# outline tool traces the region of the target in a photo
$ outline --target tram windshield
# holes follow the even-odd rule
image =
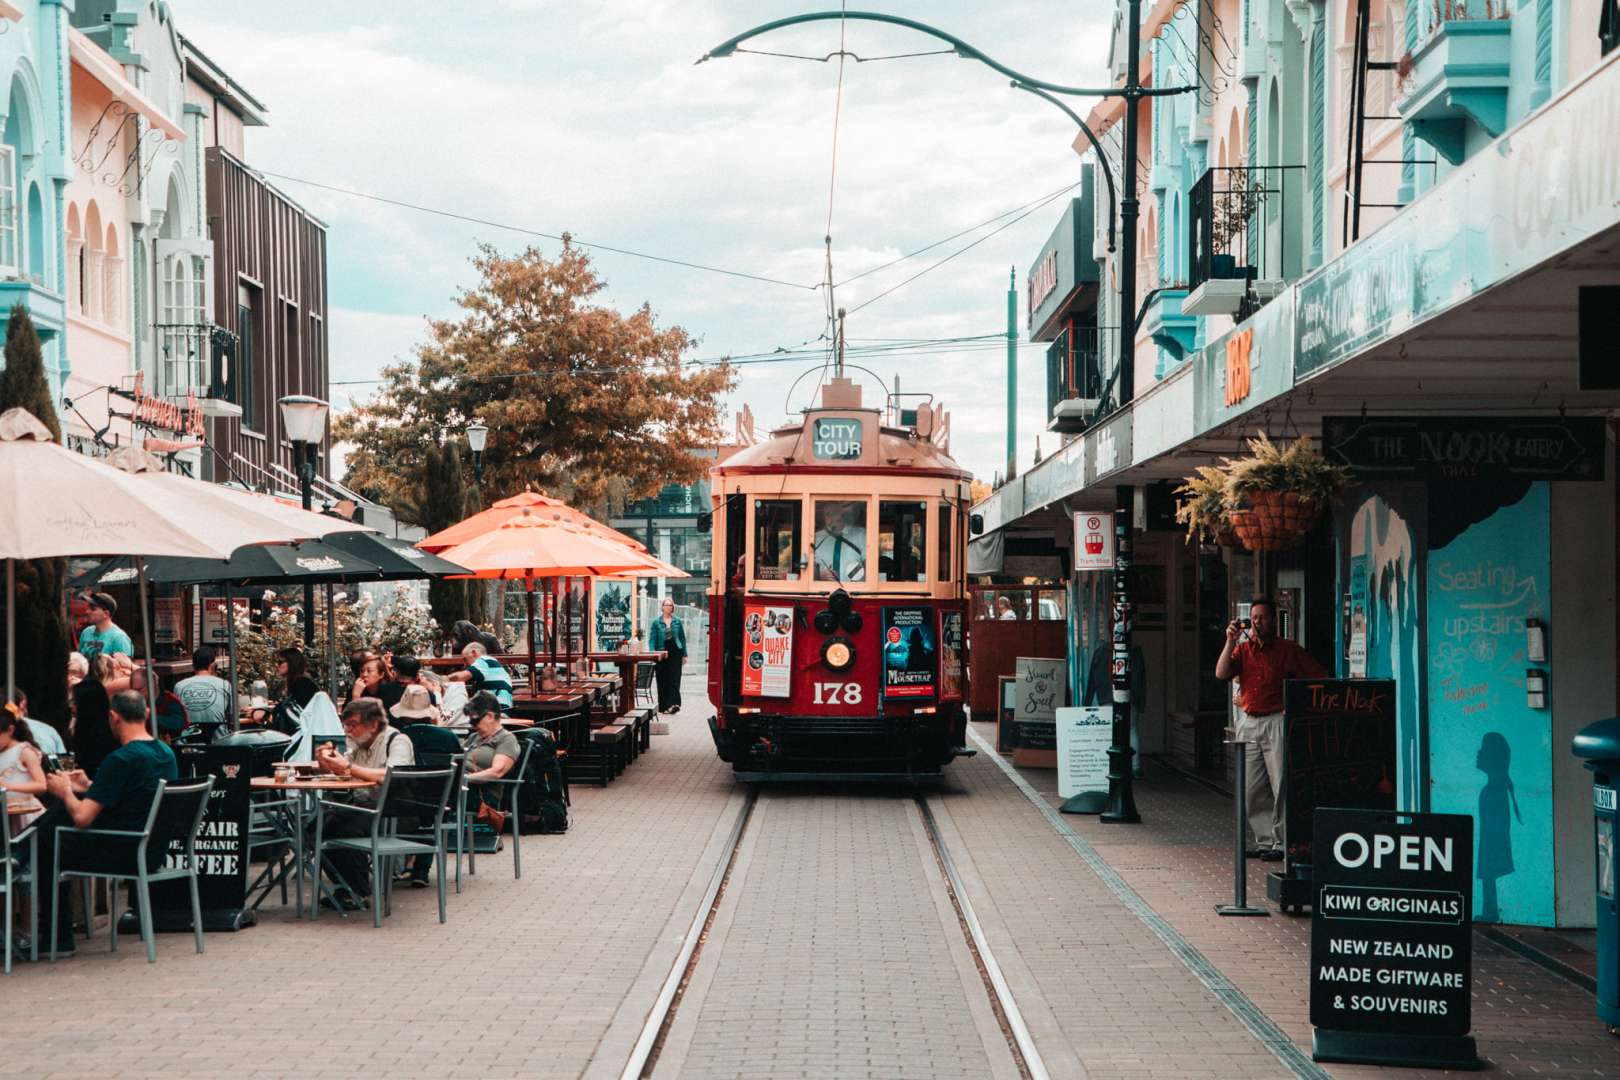
[[[926,531],[927,503],[923,501],[899,501],[881,500],[879,506],[879,580],[894,582],[926,582],[926,560],[927,554]]]
[[[850,582],[864,582],[866,578],[866,528],[867,506],[865,500],[818,500],[815,505],[815,535],[813,547],[814,575],[817,581]]]

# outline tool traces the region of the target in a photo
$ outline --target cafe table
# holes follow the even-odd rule
[[[656,663],[663,660],[668,654],[664,651],[630,652],[594,652],[586,655],[589,660],[596,663],[611,663],[616,665],[621,683],[619,706],[616,716],[623,717],[634,705],[636,667],[642,663]]]
[[[296,893],[295,912],[301,917],[304,913],[304,882],[306,862],[303,843],[307,816],[317,810],[315,804],[324,793],[354,792],[379,787],[379,782],[347,777],[326,775],[284,778],[280,776],[255,777],[249,782],[254,792],[290,792],[294,794],[292,802],[294,810],[291,820],[285,822],[273,815],[266,818],[281,832],[284,839],[290,839],[294,847],[293,869],[296,873]],[[319,867],[311,868],[314,887],[308,915],[313,919],[320,894]],[[263,890],[254,908],[281,879],[273,875],[263,886]]]

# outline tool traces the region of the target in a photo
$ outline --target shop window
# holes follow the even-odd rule
[[[937,576],[940,581],[951,581],[951,556],[954,533],[954,506],[948,501],[941,501],[939,515],[938,564]]]
[[[866,533],[867,503],[863,500],[820,500],[815,503],[815,534],[813,548],[814,574],[815,580],[846,583],[866,581]]]
[[[879,553],[878,560],[879,580],[893,582],[926,582],[926,526],[927,504],[922,501],[895,501],[881,500],[879,506]]]
[[[755,500],[754,577],[756,581],[798,580],[798,553],[801,549],[802,503],[798,500]]]

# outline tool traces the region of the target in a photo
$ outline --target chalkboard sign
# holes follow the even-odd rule
[[[1395,682],[1387,679],[1306,679],[1285,681],[1285,846],[1289,867],[1313,864],[1313,815],[1317,807],[1328,806],[1373,810],[1395,810],[1396,760]]]
[[[1323,418],[1323,457],[1349,467],[1359,475],[1438,480],[1480,480],[1516,478],[1596,481],[1603,479],[1606,454],[1606,421],[1600,417],[1503,416],[1493,417],[1367,417],[1329,417]]]
[[[1067,704],[1067,663],[1062,659],[1018,657],[1015,663],[1015,700],[1018,747],[1057,751],[1056,723],[1057,709]]]
[[[1469,1068],[1478,1064],[1470,1029],[1473,821],[1469,815],[1416,814],[1326,808],[1315,810],[1313,825],[1318,848],[1314,869],[1310,980],[1310,1019],[1316,1029],[1312,1055],[1318,1060],[1405,1066]]]
[[[179,752],[181,776],[189,777],[213,776],[213,787],[196,844],[199,895],[206,929],[233,929],[253,923],[253,912],[245,910],[249,868],[249,821],[253,749],[249,747],[182,747]],[[155,921],[160,929],[188,929],[190,924],[190,896],[187,881],[183,879],[155,883],[151,888]],[[185,849],[182,841],[174,840],[166,857],[166,865],[179,865]]]

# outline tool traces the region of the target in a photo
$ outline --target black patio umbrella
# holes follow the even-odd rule
[[[388,579],[435,578],[453,575],[466,575],[471,572],[464,567],[419,549],[404,541],[374,533],[349,532],[336,534],[326,538],[323,543],[356,556],[378,566]]]

